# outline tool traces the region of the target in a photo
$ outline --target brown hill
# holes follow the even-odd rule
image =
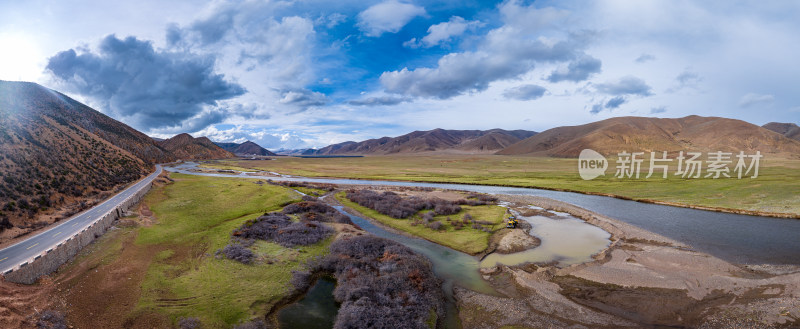
[[[126,184],[138,179],[153,168],[153,163],[170,161],[171,156],[147,136],[62,94],[33,83],[0,81],[0,180],[0,233],[5,228],[11,228],[6,221],[16,227],[13,234],[21,233],[34,226],[46,224],[54,218],[45,219],[41,224],[33,224],[39,213],[53,213],[54,208],[71,205],[77,206],[71,211],[76,211],[87,206],[82,202],[100,199]]]
[[[797,124],[791,123],[785,123],[771,122],[762,126],[762,127],[776,132],[794,140],[800,140],[800,128]]]
[[[358,142],[351,141],[330,145],[313,152],[314,155],[375,155],[421,153],[432,152],[477,153],[489,153],[499,150],[520,140],[536,134],[536,132],[520,130],[508,131],[500,129],[495,129],[483,131],[479,130],[453,130],[435,129],[428,131],[417,131],[397,137],[386,137]]]
[[[561,157],[577,157],[584,148],[592,149],[606,155],[613,155],[623,151],[667,151],[671,154],[681,151],[717,151],[734,152],[743,151],[751,153],[758,149],[762,154],[777,153],[795,157],[800,154],[800,143],[770,130],[739,120],[716,117],[702,117],[693,115],[682,118],[670,119],[639,117],[618,117],[578,126],[557,127],[543,132],[514,144],[496,153],[504,155],[543,155]]]
[[[251,141],[247,141],[243,143],[214,143],[219,147],[234,154],[243,156],[250,155],[271,156],[275,156],[276,154],[270,151]]]
[[[221,148],[205,137],[195,138],[185,132],[170,138],[156,143],[160,146],[172,154],[176,159],[189,160],[214,159],[229,158],[234,157],[234,154]]]

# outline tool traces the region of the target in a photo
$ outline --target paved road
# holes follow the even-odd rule
[[[18,243],[0,250],[0,273],[16,268],[19,264],[32,261],[37,256],[41,255],[65,240],[77,234],[87,227],[96,222],[121,203],[127,198],[135,194],[152,181],[162,172],[162,167],[156,164],[156,171],[118,194],[97,205],[62,222],[58,225]]]

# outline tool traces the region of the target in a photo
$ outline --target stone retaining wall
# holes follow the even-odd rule
[[[37,281],[39,277],[49,274],[56,270],[62,265],[70,260],[83,248],[105,233],[125,211],[140,201],[143,196],[150,190],[152,183],[150,183],[141,188],[139,191],[122,202],[116,207],[104,214],[101,219],[95,222],[78,233],[70,237],[32,260],[22,264],[17,268],[3,275],[6,281],[25,284],[32,284]]]

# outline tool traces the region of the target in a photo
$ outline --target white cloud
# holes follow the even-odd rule
[[[599,83],[594,86],[598,92],[616,96],[629,95],[649,96],[652,95],[652,88],[643,80],[639,78],[631,76],[626,76],[615,81],[611,81],[603,83]]]
[[[443,44],[449,41],[453,38],[462,35],[468,30],[473,30],[483,25],[480,21],[468,21],[459,16],[452,16],[447,22],[443,22],[438,24],[432,25],[427,30],[428,34],[422,38],[418,43],[415,38],[404,43],[404,46],[413,48],[420,47],[430,48],[440,44]]]
[[[772,103],[775,99],[774,95],[766,94],[749,93],[743,96],[742,96],[738,104],[739,107],[746,108],[756,105],[761,105],[765,104]]]
[[[504,4],[501,9],[506,24],[490,31],[475,51],[454,52],[441,57],[438,61],[436,67],[424,67],[411,70],[404,68],[399,71],[383,72],[380,77],[380,81],[388,92],[432,98],[447,99],[468,92],[479,92],[485,90],[492,81],[516,78],[534,69],[536,64],[568,61],[584,55],[583,51],[591,33],[571,33],[561,38],[546,38],[531,32],[530,27],[542,25],[558,16],[550,8],[538,9],[533,6],[523,7],[512,1]],[[533,24],[529,21],[536,20],[540,23]]]
[[[401,2],[394,0],[389,0],[372,6],[358,14],[358,20],[357,27],[368,36],[375,37],[379,36],[386,32],[395,33],[399,31],[410,21],[415,17],[427,14],[424,8],[408,3]]]
[[[319,96],[314,101],[292,102],[293,95],[299,94],[315,96],[311,91],[306,90],[306,86],[319,80],[313,60],[315,36],[314,23],[310,18],[295,16],[282,16],[278,13],[282,5],[278,3],[246,2],[223,3],[213,7],[199,19],[180,27],[174,26],[168,30],[168,37],[173,48],[185,48],[197,52],[212,54],[217,58],[216,68],[235,78],[238,83],[246,88],[248,93],[238,98],[239,102],[262,104],[261,110],[252,114],[259,116],[266,112],[295,112],[311,105],[320,105]],[[343,18],[336,14],[331,14],[324,20],[337,22]]]
[[[543,87],[536,85],[529,84],[527,85],[523,85],[507,89],[502,94],[507,98],[519,100],[532,100],[540,98],[546,93],[547,89]]]

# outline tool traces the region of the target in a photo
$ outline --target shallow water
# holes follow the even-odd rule
[[[333,292],[336,283],[333,279],[325,277],[320,279],[313,285],[302,299],[280,310],[277,315],[280,329],[327,329],[332,328],[339,308],[333,296]]]
[[[351,221],[366,231],[378,236],[402,243],[416,252],[425,256],[430,260],[433,266],[434,273],[448,284],[454,283],[466,288],[479,292],[489,294],[495,294],[495,292],[488,283],[481,278],[477,270],[479,266],[479,262],[476,257],[442,246],[426,240],[393,233],[386,230],[374,224],[368,220],[348,213],[343,211],[343,207],[339,206],[334,206],[337,210],[341,211],[350,217]]]
[[[455,299],[453,295],[453,284],[486,294],[497,295],[496,291],[485,281],[480,276],[478,270],[479,263],[476,257],[436,244],[426,240],[407,236],[390,232],[361,217],[350,214],[344,211],[342,206],[333,206],[339,211],[347,215],[352,222],[368,232],[380,237],[389,239],[400,243],[423,255],[430,260],[435,274],[442,280],[442,287],[445,298],[445,316],[443,327],[450,329],[461,328]]]
[[[559,212],[557,219],[543,216],[517,216],[519,220],[524,220],[532,225],[531,234],[541,240],[541,245],[535,248],[511,254],[491,253],[480,262],[480,267],[492,267],[498,264],[509,265],[518,265],[528,262],[535,263],[556,261],[560,267],[587,262],[592,260],[591,256],[601,251],[610,244],[610,234],[603,230],[582,220],[573,217]]]
[[[176,167],[165,167],[165,170],[198,175],[224,177],[241,177],[287,181],[302,181],[338,184],[406,186],[429,187],[470,191],[484,193],[541,196],[569,203],[642,228],[678,241],[690,246],[699,251],[704,252],[731,262],[749,264],[787,264],[800,265],[800,220],[733,214],[645,203],[602,196],[528,188],[475,185],[341,179],[306,178],[302,177],[270,177],[260,176],[192,173],[187,170],[196,167],[196,163],[184,163]]]

